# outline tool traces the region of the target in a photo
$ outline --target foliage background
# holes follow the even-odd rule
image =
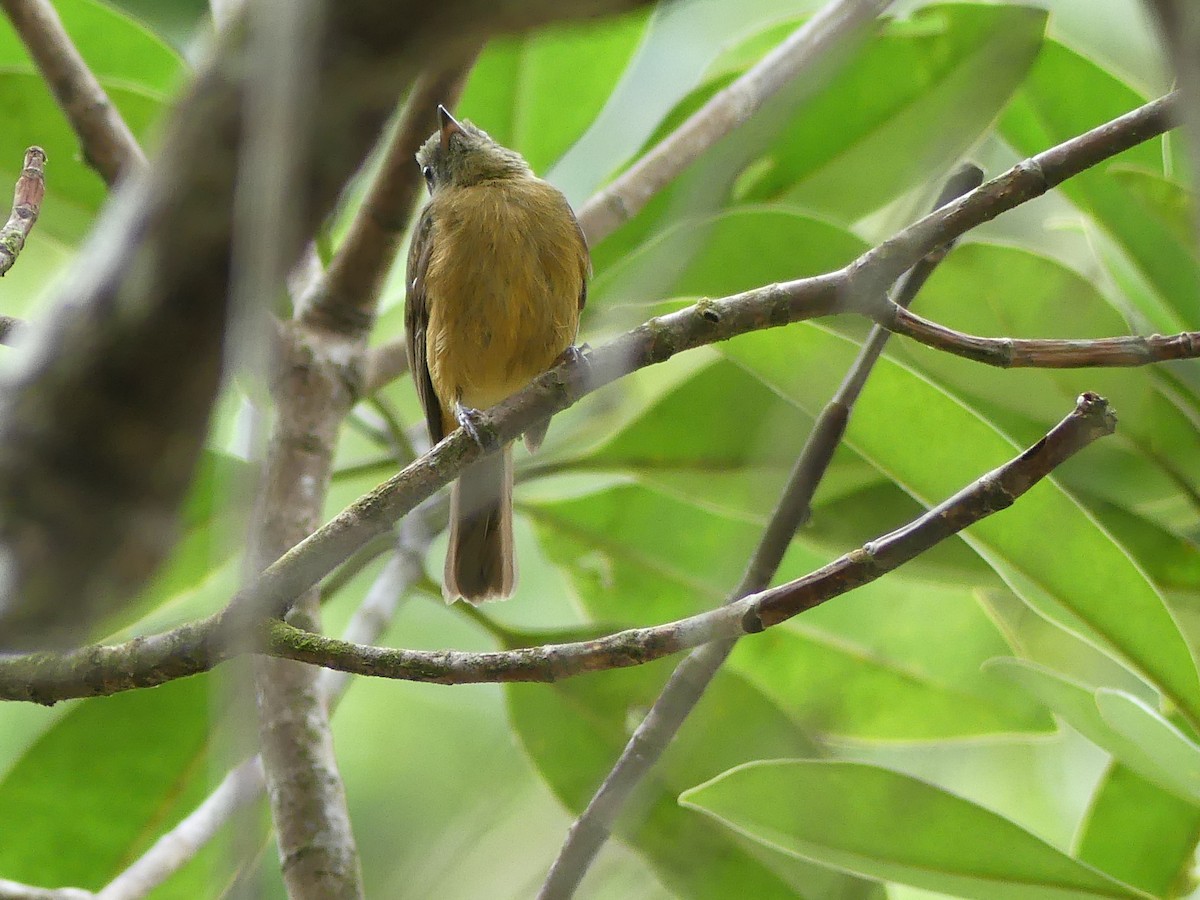
[[[871,884],[785,856],[676,801],[680,793],[748,760],[799,757],[853,761],[908,774],[1002,815],[1038,837],[1157,897],[1183,895],[1200,826],[1200,691],[1192,658],[1200,628],[1200,371],[1193,362],[1131,371],[997,371],[895,341],[868,386],[805,529],[794,542],[779,577],[792,578],[910,519],[1038,438],[1088,388],[1111,398],[1122,420],[1118,436],[1089,449],[1017,505],[890,576],[771,632],[744,640],[665,760],[620,841],[609,844],[583,890],[587,897],[881,896]],[[789,89],[593,251],[596,271],[582,336],[593,343],[685,298],[718,295],[837,268],[923,211],[956,161],[970,156],[990,174],[1164,93],[1170,82],[1141,5],[1130,0],[1049,0],[1043,3],[901,3],[878,35],[816,79]],[[536,459],[519,452],[518,533],[522,579],[517,597],[474,620],[444,606],[432,581],[404,606],[383,643],[403,647],[480,649],[545,641],[547,634],[659,622],[713,607],[735,582],[814,416],[835,388],[865,330],[859,321],[817,321],[744,337],[643,371],[560,415]],[[671,670],[668,662],[548,685],[440,687],[362,679],[337,711],[335,735],[370,897],[533,896],[564,833]],[[1174,137],[1141,146],[967,236],[916,300],[921,314],[972,333],[1033,337],[1087,337],[1199,327],[1200,289],[1181,151]],[[638,15],[493,43],[477,64],[459,108],[580,203],[645,147],[782,39],[817,4],[782,0],[691,0]],[[0,842],[0,877],[98,888],[204,797],[221,775],[217,673],[125,695],[42,708],[0,707],[0,822],[22,823]],[[927,846],[949,844],[1001,866],[1001,881],[1032,870],[1025,897],[1049,885],[1037,840],[1003,847],[938,793],[920,822],[886,818],[867,798],[880,769],[847,767],[837,780],[807,764],[798,807],[829,810],[800,850],[810,859],[955,895],[1002,896],[939,873]],[[3,313],[27,317],[84,238],[105,194],[16,38],[0,23],[0,183],[15,180],[23,148],[37,142],[49,151],[48,193],[34,237],[3,284]],[[244,411],[262,390],[236,379],[227,390],[189,510],[189,531],[170,565],[126,621],[110,623],[110,636],[152,631],[221,607],[237,582]],[[203,3],[63,0],[56,5],[75,41],[133,128],[152,148],[156,121],[188,73],[187,52]],[[330,515],[393,472],[377,411],[364,407],[340,444]],[[744,789],[699,791],[688,799],[770,842],[802,841],[803,824],[759,821],[750,780],[767,777],[766,796],[787,796],[770,771],[743,770]],[[228,846],[213,846],[153,896],[216,896],[229,877]],[[376,563],[326,604],[327,629],[336,634],[379,569]],[[402,333],[403,265],[385,295],[377,342]],[[382,392],[403,423],[422,421],[405,380]],[[908,853],[934,872],[919,879],[879,866]],[[884,785],[912,811],[925,808],[911,781]],[[269,897],[283,892],[268,848],[261,878]],[[436,542],[426,570],[437,579],[444,542]],[[326,244],[339,240],[346,210],[330,224]],[[892,882],[892,898],[931,896]]]

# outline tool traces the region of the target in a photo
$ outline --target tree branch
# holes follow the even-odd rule
[[[540,891],[540,900],[560,900],[574,894],[634,791],[655,766],[732,651],[738,637],[709,642],[693,652],[680,663],[622,751],[617,761],[570,829]],[[812,499],[844,432],[855,403],[891,333],[875,324],[833,398],[818,415],[791,472],[777,504],[739,582],[725,602],[729,604],[766,588],[774,577],[795,532],[810,519]],[[927,254],[896,286],[896,306],[906,308],[952,247],[950,243]],[[982,169],[966,164],[947,181],[934,205],[934,211],[979,186],[983,179]]]
[[[618,178],[579,208],[577,217],[589,241],[595,244],[637,214],[653,196],[722,138],[734,131],[785,85],[793,82],[816,64],[859,37],[892,0],[833,0],[742,76],[715,95]]]
[[[134,136],[75,46],[49,0],[0,0],[10,21],[31,55],[79,139],[84,159],[96,170],[111,188],[130,169],[144,167],[146,159]]]
[[[40,147],[34,146],[27,149],[24,156],[22,173],[16,183],[12,210],[9,218],[0,231],[0,277],[11,269],[23,247],[28,236],[37,220],[45,191],[44,168],[46,161],[46,154]],[[17,321],[9,318],[9,322]]]

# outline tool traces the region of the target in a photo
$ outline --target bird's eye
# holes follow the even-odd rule
[[[431,166],[426,165],[422,169],[422,174],[426,182],[428,189],[432,191],[434,180],[434,173]]]

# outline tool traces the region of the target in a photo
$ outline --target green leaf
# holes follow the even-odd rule
[[[1044,480],[1022,496],[1012,508],[974,524],[962,537],[1020,592],[1025,583],[1034,588],[1023,599],[1048,602],[1047,613],[1082,623],[1093,637],[1146,675],[1194,721],[1200,721],[1200,686],[1189,649],[1162,598],[1126,553],[1052,480]],[[911,371],[885,358],[876,368],[849,423],[847,443],[926,506],[935,505],[1015,455],[1016,447],[984,420]],[[857,347],[808,323],[786,329],[749,335],[723,346],[721,350],[809,413],[831,393]]]
[[[163,829],[181,818],[200,798],[205,786],[200,758],[206,747],[209,705],[206,678],[196,677],[171,682],[160,687],[78,702],[37,741],[0,783],[0,820],[20,824],[20,841],[0,841],[0,869],[7,878],[43,885],[68,885],[98,889],[151,844]]]
[[[1175,201],[1164,206],[1146,184],[1132,185],[1129,176],[1112,174],[1135,170],[1163,178],[1163,156],[1160,142],[1152,141],[1137,146],[1065,182],[1058,189],[1099,224],[1118,245],[1167,306],[1158,308],[1142,301],[1138,294],[1126,293],[1154,328],[1169,332],[1181,330],[1196,319],[1200,306],[1200,271],[1190,237],[1181,243]],[[1031,156],[1128,112],[1145,103],[1145,98],[1109,73],[1063,45],[1048,40],[1029,75],[1000,120],[1001,133],[1020,153]]]
[[[1143,703],[1130,695],[1109,689],[1096,690],[1036,664],[1023,660],[999,658],[988,662],[988,669],[998,673],[1020,685],[1065,719],[1074,728],[1098,746],[1104,748],[1143,777],[1184,799],[1193,802],[1200,800],[1200,751],[1173,726]]]
[[[472,71],[458,110],[492,135],[497,141],[522,153],[535,171],[543,174],[585,130],[603,106],[644,33],[648,14],[645,10],[588,24],[553,27],[522,37],[501,38],[489,44]]]
[[[1005,900],[1042,898],[1146,896],[1074,859],[997,814],[919,780],[881,768],[855,763],[801,760],[748,762],[680,795],[680,803],[776,850],[874,878],[903,883],[960,897]]]
[[[819,92],[793,117],[768,154],[745,179],[738,197],[755,202],[779,197],[845,221],[854,221],[949,167],[979,138],[1021,83],[1039,50],[1046,21],[1045,11],[1029,7],[949,4],[920,8],[911,18],[890,22],[882,34],[864,48],[826,90]]]
[[[180,53],[184,53],[196,36],[196,31],[209,20],[209,0],[111,0],[111,5],[124,10],[167,41]],[[64,2],[60,8],[68,6]]]
[[[811,741],[765,697],[732,672],[720,672],[658,765],[653,769],[625,819],[617,825],[620,836],[645,856],[666,885],[680,897],[722,899],[734,896],[827,898],[832,896],[865,897],[870,886],[818,867],[784,865],[720,828],[682,812],[674,801],[680,790],[754,754],[793,755],[815,752]],[[676,660],[665,660],[645,666],[580,676],[550,685],[507,685],[505,691],[512,723],[534,763],[558,798],[574,813],[580,812],[623,748],[633,727],[656,697]],[[546,635],[516,635],[513,643],[527,645],[543,643]]]
[[[1157,897],[1185,897],[1195,888],[1195,879],[1191,872],[1196,843],[1200,836],[1200,808],[1165,791],[1119,763],[1113,763],[1096,790],[1078,839],[1078,855],[1081,860]]]

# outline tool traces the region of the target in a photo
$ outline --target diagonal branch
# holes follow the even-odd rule
[[[571,827],[539,893],[540,899],[572,897],[611,832],[618,816],[683,725],[736,644],[736,637],[711,642],[694,651],[677,666],[661,693],[634,732],[606,777]],[[875,324],[835,395],[820,413],[798,457],[779,500],[739,582],[726,601],[726,605],[766,588],[775,575],[796,532],[811,517],[811,501],[840,441],[860,392],[891,335],[888,331]],[[906,308],[951,248],[948,244],[929,253],[898,284],[896,306]],[[983,173],[977,166],[965,165],[948,180],[933,207],[933,211],[982,184]]]
[[[13,206],[8,220],[0,231],[0,277],[11,269],[23,247],[28,236],[37,220],[45,191],[44,169],[46,161],[45,151],[34,145],[25,151],[22,173],[15,186]]]
[[[9,19],[31,55],[80,141],[84,158],[111,187],[128,171],[145,165],[146,159],[131,131],[74,44],[49,0],[0,0]]]

